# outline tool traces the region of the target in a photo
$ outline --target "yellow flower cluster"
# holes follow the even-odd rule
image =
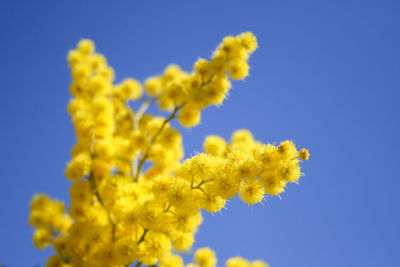
[[[217,267],[217,259],[214,251],[207,247],[201,248],[196,251],[194,255],[194,262],[187,265],[187,267]],[[259,260],[254,261],[250,262],[243,258],[239,257],[235,257],[228,259],[225,265],[227,267],[269,267],[269,265],[263,261]],[[182,266],[184,265],[168,265],[171,261],[167,261],[168,264],[164,265],[163,261],[160,262],[160,267]]]
[[[54,242],[58,242],[60,241],[56,238],[58,234],[67,234],[73,222],[73,221],[69,215],[65,213],[64,206],[62,202],[55,200],[51,200],[47,195],[39,194],[35,195],[31,202],[30,209],[29,223],[38,229],[34,232],[33,241],[36,247],[40,249],[44,248]]]
[[[301,175],[299,162],[308,159],[308,151],[304,148],[297,152],[294,143],[288,140],[281,143],[277,146],[270,144],[265,145],[254,140],[252,134],[246,130],[238,130],[232,135],[232,139],[230,144],[226,142],[223,138],[216,136],[208,136],[204,143],[204,150],[209,156],[212,155],[210,162],[218,167],[210,167],[216,171],[207,173],[213,173],[212,178],[207,181],[208,183],[204,189],[214,193],[225,199],[233,198],[238,192],[240,197],[245,203],[254,204],[261,202],[266,194],[273,196],[282,193],[287,183],[297,182]]]
[[[63,204],[44,195],[36,195],[32,201],[29,222],[37,229],[33,238],[34,244],[40,249],[52,244],[56,254],[49,258],[46,266],[127,266],[136,261],[136,266],[157,264],[161,267],[184,266],[182,258],[171,251],[180,252],[190,250],[194,241],[194,236],[202,221],[201,210],[218,213],[225,205],[227,200],[237,195],[246,203],[253,204],[261,202],[266,194],[273,196],[282,193],[288,183],[297,182],[301,175],[299,163],[310,156],[306,149],[297,150],[292,141],[285,141],[276,146],[255,141],[248,130],[235,131],[229,143],[219,136],[208,136],[204,143],[204,152],[183,161],[182,137],[178,131],[169,124],[175,118],[185,127],[192,127],[199,123],[201,110],[210,105],[218,105],[223,102],[231,86],[230,79],[244,79],[249,72],[248,57],[257,47],[256,37],[248,32],[234,37],[226,37],[214,53],[211,60],[199,59],[195,64],[191,73],[185,72],[175,65],[169,66],[162,75],[148,78],[143,85],[134,79],[126,79],[115,85],[113,70],[102,55],[95,53],[93,41],[83,39],[68,56],[72,77],[70,91],[73,97],[68,107],[75,129],[77,141],[71,152],[72,160],[67,164],[65,175],[71,181],[69,215],[65,214]],[[193,267],[214,267],[217,261],[212,250],[204,248],[195,252]],[[232,258],[226,263],[226,267],[268,267],[262,261],[249,262],[241,258]],[[145,112],[156,101],[161,110],[171,112],[167,117],[155,117]],[[131,106],[131,101],[139,101],[143,104],[135,111]]]
[[[201,116],[200,111],[210,105],[221,105],[231,87],[230,78],[238,80],[243,79],[248,75],[249,69],[247,61],[250,54],[254,52],[257,47],[257,42],[255,36],[248,32],[235,37],[230,36],[225,38],[222,43],[214,53],[211,60],[199,59],[194,65],[192,73],[187,73],[181,70],[178,66],[174,65],[169,66],[165,71],[163,75],[156,77],[152,77],[146,80],[145,85],[146,92],[150,95],[159,98],[159,105],[162,110],[182,109],[179,114],[178,119],[181,124],[186,127],[192,127],[198,124]]]

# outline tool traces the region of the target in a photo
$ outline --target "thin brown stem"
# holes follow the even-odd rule
[[[191,189],[200,189],[202,185],[208,182],[210,182],[214,180],[215,179],[208,179],[210,180],[205,180],[200,182],[199,184],[195,186],[191,185]]]
[[[171,204],[170,202],[167,206],[167,207],[164,212],[168,212],[170,209],[172,205]]]
[[[149,229],[144,229],[144,231],[142,235],[138,241],[137,244],[139,244],[145,240],[145,235],[148,233]]]
[[[98,189],[97,184],[92,174],[90,174],[89,179],[90,180],[95,191],[95,195],[98,201],[103,208],[107,214],[110,224],[112,227],[112,236],[113,240],[115,239],[116,223],[106,208],[104,203],[99,193]]]
[[[161,126],[156,133],[152,138],[144,154],[140,160],[139,163],[134,179],[135,183],[137,181],[142,169],[144,164],[148,157],[153,144],[154,144],[157,139],[165,127],[172,119],[176,118],[176,115],[179,110],[183,108],[184,104],[180,105],[177,105],[174,109],[173,111],[168,118],[164,120]]]

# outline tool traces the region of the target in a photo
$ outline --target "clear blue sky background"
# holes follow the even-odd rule
[[[134,77],[140,80],[161,72],[168,63],[176,63],[188,70],[199,56],[208,57],[224,36],[252,30],[259,40],[259,49],[251,59],[251,75],[243,82],[236,82],[228,100],[221,108],[209,108],[204,112],[201,126],[183,132],[186,156],[201,148],[203,138],[208,134],[219,134],[228,139],[236,128],[249,128],[258,140],[266,143],[292,139],[301,147],[310,148],[311,157],[302,170],[306,173],[298,185],[290,185],[281,199],[268,198],[263,205],[250,207],[236,200],[230,201],[223,214],[207,215],[197,237],[195,247],[210,246],[216,250],[222,265],[228,257],[238,255],[252,259],[263,258],[275,267],[399,266],[400,238],[399,191],[400,182],[398,156],[399,147],[400,25],[400,1],[340,1],[271,1],[51,1],[0,1],[0,74],[1,80],[0,131],[1,153],[0,206],[1,216],[0,239],[0,261],[9,267],[43,265],[50,251],[36,251],[31,242],[32,230],[27,223],[30,199],[35,192],[48,192],[52,197],[67,200],[69,183],[62,174],[75,140],[71,123],[66,110],[70,77],[65,58],[68,50],[74,47],[80,38],[92,38],[117,72],[117,81],[127,77]]]

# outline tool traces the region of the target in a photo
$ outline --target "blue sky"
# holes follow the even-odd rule
[[[75,140],[71,123],[66,110],[70,77],[65,58],[68,51],[82,38],[91,38],[116,70],[117,82],[130,76],[140,80],[160,72],[170,63],[177,63],[188,71],[198,57],[208,57],[224,36],[251,30],[259,39],[259,48],[250,60],[251,74],[244,82],[236,82],[228,99],[222,107],[211,107],[204,112],[201,125],[183,132],[186,156],[198,151],[206,134],[216,134],[228,138],[235,129],[246,128],[252,131],[256,139],[266,143],[292,139],[301,147],[308,147],[312,157],[303,165],[305,174],[298,185],[290,185],[281,198],[267,198],[263,205],[250,207],[235,199],[229,202],[222,215],[204,214],[205,219],[197,236],[195,247],[209,246],[216,250],[221,266],[228,257],[239,255],[251,259],[265,259],[273,267],[399,266],[398,256],[400,235],[399,194],[400,178],[398,169],[400,97],[400,3],[396,1],[284,1],[64,1],[0,1],[0,69],[2,102],[0,106],[1,126],[0,136],[1,148],[0,210],[1,214],[0,241],[0,262],[9,267],[43,265],[50,251],[36,251],[31,241],[33,229],[28,226],[29,202],[34,193],[45,192],[56,198],[67,200],[69,183],[62,174]]]

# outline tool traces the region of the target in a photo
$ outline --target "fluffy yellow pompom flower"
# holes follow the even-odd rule
[[[303,160],[308,160],[310,155],[309,151],[306,149],[304,148],[300,150],[298,154],[299,154],[299,158]]]
[[[194,232],[201,223],[202,221],[202,217],[200,212],[192,211],[194,210],[190,210],[186,209],[188,210],[182,210],[174,212],[174,215],[171,221],[176,230],[184,233],[189,232]]]
[[[135,100],[141,97],[142,93],[143,90],[141,85],[137,80],[131,79],[125,79],[123,82],[115,87],[115,94],[119,97],[124,100]]]
[[[157,266],[162,267],[183,267],[184,265],[182,258],[177,255],[168,255],[161,259],[160,264]]]
[[[242,60],[237,60],[230,63],[229,72],[229,76],[233,79],[238,80],[243,79],[248,75],[249,71],[249,66],[246,61]]]
[[[54,249],[57,252],[61,255],[65,255],[64,256],[69,258],[72,257],[73,253],[73,248],[72,248],[68,238],[67,236],[63,235],[64,236],[60,236],[54,239],[53,243]]]
[[[217,259],[215,255],[215,252],[209,248],[205,247],[207,248],[201,248],[196,251],[194,255],[194,262],[200,267],[212,267],[216,266],[217,262]]]
[[[48,228],[43,227],[36,230],[34,234],[33,239],[34,244],[38,249],[42,249],[51,244],[51,240],[52,236],[51,230]]]
[[[199,198],[201,207],[202,208],[212,213],[218,212],[219,211],[225,206],[226,200],[217,194],[217,193],[210,192],[206,193],[200,194]]]
[[[217,173],[211,184],[210,184],[208,188],[210,191],[215,193],[219,195],[223,198],[226,199],[230,199],[232,198],[238,193],[240,185],[240,179],[237,179],[233,174],[231,170],[229,165],[227,165],[222,168],[221,167],[220,173]]]
[[[235,258],[230,258],[226,263],[226,267],[252,267],[250,263],[250,262],[243,258],[239,257],[233,257]]]
[[[58,255],[52,255],[48,260],[46,264],[46,267],[72,267],[72,265],[70,264],[65,263],[62,257]]]
[[[67,166],[67,168],[65,172],[66,177],[72,180],[78,180],[88,174],[89,174],[91,167],[91,156],[86,153],[82,153],[80,154],[75,156],[70,162]]]
[[[227,145],[226,141],[222,138],[217,136],[208,136],[205,140],[203,146],[205,152],[214,156],[218,156],[220,157],[224,156],[225,153],[227,149]]]
[[[88,39],[83,39],[78,43],[77,50],[84,55],[88,55],[94,52],[95,47],[93,41],[92,41]]]
[[[243,129],[242,129],[234,132],[231,139],[232,145],[233,148],[236,149],[248,150],[250,148],[254,145],[254,140],[252,135],[250,131]]]
[[[186,233],[176,232],[171,236],[173,243],[173,247],[178,251],[188,251],[191,247],[194,241],[193,233]]]
[[[249,177],[251,178],[246,178],[244,182],[241,185],[239,191],[239,196],[245,203],[250,204],[255,204],[261,202],[264,197],[264,186],[260,180],[253,177]]]
[[[279,194],[284,192],[284,188],[286,184],[287,183],[279,179],[279,177],[275,176],[269,172],[266,172],[262,174],[261,173],[260,178],[263,183],[265,187],[265,192],[270,195],[272,196],[279,195]]]
[[[296,162],[292,161],[288,161],[286,162],[282,162],[280,168],[279,167],[279,172],[281,179],[287,181],[291,182],[295,182],[299,179],[301,174],[300,169],[300,168]]]
[[[170,203],[176,207],[183,207],[191,202],[192,194],[189,183],[183,180],[177,180],[170,186],[167,194],[167,198],[169,202]]]
[[[165,234],[157,233],[148,233],[144,242],[139,245],[139,257],[140,261],[147,265],[152,265],[157,262],[157,260],[163,257],[168,254],[171,249],[171,245],[170,241]]]
[[[32,211],[39,210],[43,210],[47,208],[51,205],[51,198],[44,194],[38,194],[33,197],[33,198],[30,205],[30,210]]]
[[[138,249],[137,244],[134,239],[129,237],[124,237],[126,238],[122,238],[116,242],[114,249],[114,253],[121,263],[126,264],[128,264],[135,261],[138,257],[137,253]]]
[[[107,79],[104,76],[100,75],[95,75],[90,78],[87,83],[87,89],[89,93],[93,95],[104,96],[111,92],[111,85]]]
[[[281,157],[290,158],[294,157],[296,153],[296,148],[293,142],[287,140],[283,142],[278,146],[277,151]]]
[[[182,126],[187,127],[193,127],[199,124],[201,118],[201,114],[199,110],[193,106],[187,105],[179,112],[178,120],[181,124]]]
[[[248,50],[252,53],[253,52],[257,49],[258,45],[256,38],[251,32],[247,32],[239,35],[241,46]]]
[[[161,80],[155,77],[146,79],[145,86],[146,93],[152,96],[156,96],[162,93],[162,84]]]

